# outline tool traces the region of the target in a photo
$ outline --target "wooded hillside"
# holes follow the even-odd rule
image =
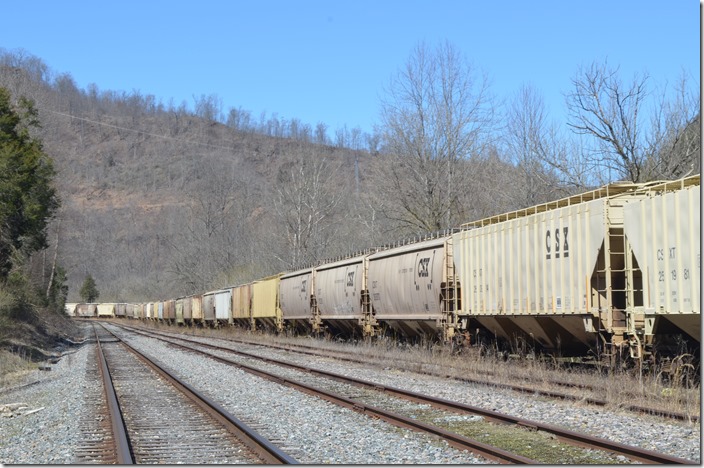
[[[59,262],[68,272],[69,301],[79,301],[78,289],[88,273],[96,280],[102,301],[136,301],[175,297],[245,282],[314,262],[488,216],[568,195],[600,181],[558,165],[580,159],[563,157],[573,149],[563,141],[549,141],[547,129],[521,127],[536,145],[519,148],[519,121],[491,115],[494,125],[475,129],[473,139],[449,158],[424,154],[413,166],[404,157],[400,133],[404,127],[396,114],[376,136],[337,131],[334,145],[322,124],[314,130],[295,121],[263,120],[255,124],[248,114],[233,109],[224,114],[213,98],[196,98],[195,109],[159,102],[153,96],[78,88],[69,74],[56,74],[36,56],[0,51],[0,86],[35,101],[42,127],[38,135],[57,170],[56,188],[62,203],[49,233],[50,249],[33,260],[36,271],[48,271],[56,248]]]

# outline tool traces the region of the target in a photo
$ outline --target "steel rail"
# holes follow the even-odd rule
[[[111,421],[115,451],[118,464],[134,464],[134,460],[128,438],[125,424],[113,384],[112,379],[97,330],[93,327],[96,340],[96,350],[99,363],[100,372],[102,376],[104,393],[106,398],[109,413]]]
[[[169,336],[168,338],[180,340],[210,348],[233,353],[246,357],[282,366],[370,389],[383,392],[416,402],[427,404],[443,409],[465,414],[475,414],[498,423],[511,424],[545,432],[555,435],[559,440],[574,445],[587,448],[595,448],[623,455],[632,460],[645,463],[666,464],[697,464],[693,461],[611,441],[601,438],[580,433],[553,425],[546,424],[444,399],[405,390],[309,367],[278,360],[228,348],[187,339]],[[250,367],[183,345],[169,341],[175,345],[204,354],[225,363],[229,363],[246,368]],[[288,379],[278,379],[284,382]],[[264,372],[253,368],[257,372]]]
[[[262,459],[265,464],[298,464],[299,462],[284,452],[277,446],[230,413],[215,401],[200,392],[165,369],[150,358],[134,348],[110,331],[106,329],[122,343],[126,348],[143,362],[183,393],[187,397],[197,405],[221,423],[254,453]]]

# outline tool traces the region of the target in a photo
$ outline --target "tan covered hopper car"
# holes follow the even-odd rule
[[[460,280],[462,297],[460,315],[479,323],[489,334],[498,336],[513,343],[539,344],[543,348],[560,352],[579,353],[591,349],[611,358],[629,349],[632,357],[640,357],[645,330],[643,315],[643,279],[638,263],[647,259],[632,246],[647,217],[664,213],[642,213],[654,208],[640,208],[641,213],[636,216],[637,207],[647,202],[647,184],[617,183],[590,192],[464,225],[464,230],[453,235],[455,265]],[[641,233],[639,242],[644,245],[652,242]],[[623,222],[627,212],[629,221]]]
[[[174,322],[176,318],[175,311],[175,300],[173,299],[163,301],[163,319],[168,322]]]

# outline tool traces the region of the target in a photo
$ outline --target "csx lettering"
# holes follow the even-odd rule
[[[657,249],[657,253],[656,254],[657,260],[664,260],[664,250],[662,249]]]
[[[563,227],[560,233],[560,228],[554,229],[554,248],[555,258],[560,258],[561,252],[564,259],[569,256],[568,231],[568,227]],[[545,242],[547,254],[546,255],[546,259],[551,259],[551,254],[553,245],[552,238],[552,233],[549,229],[546,233],[546,238]]]
[[[354,272],[349,272],[348,275],[347,286],[349,287],[353,287],[354,285]]]
[[[429,265],[430,258],[423,258],[419,260],[418,269],[418,276],[421,277],[429,277],[428,265]]]

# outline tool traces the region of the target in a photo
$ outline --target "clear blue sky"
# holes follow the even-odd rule
[[[579,66],[606,59],[612,65],[620,65],[623,78],[630,79],[634,72],[648,72],[655,83],[674,82],[684,70],[698,87],[700,76],[700,3],[694,0],[531,0],[349,0],[263,0],[181,1],[177,0],[63,1],[16,0],[3,2],[0,29],[0,47],[10,50],[21,48],[43,60],[55,72],[71,74],[81,89],[94,82],[100,90],[131,91],[154,95],[166,104],[186,102],[192,108],[194,96],[217,94],[222,100],[223,110],[238,106],[258,117],[261,112],[285,118],[295,117],[314,127],[319,121],[327,124],[332,132],[343,125],[369,132],[378,120],[380,95],[391,76],[401,68],[420,40],[431,46],[446,40],[491,77],[493,93],[500,98],[511,98],[523,84],[531,84],[543,94],[552,118],[564,122],[563,99]]]

